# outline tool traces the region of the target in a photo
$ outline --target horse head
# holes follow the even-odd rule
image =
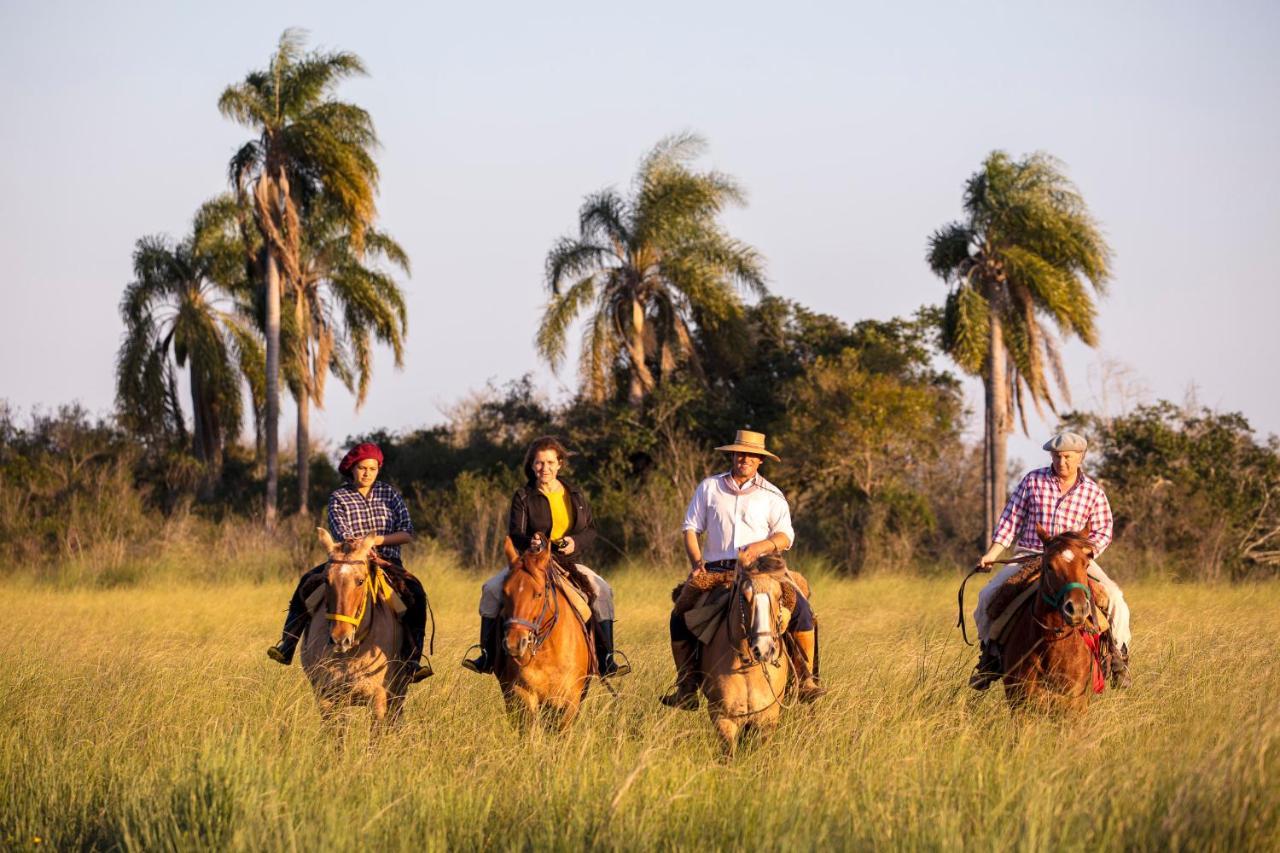
[[[1042,602],[1060,613],[1065,622],[1073,628],[1083,626],[1090,613],[1092,604],[1092,596],[1088,581],[1087,572],[1091,561],[1096,553],[1096,548],[1087,537],[1087,531],[1067,532],[1050,537],[1043,527],[1037,524],[1036,531],[1044,545],[1040,586],[1040,594]]]
[[[534,533],[527,550],[511,563],[510,570],[503,584],[504,600],[504,643],[507,654],[521,666],[527,665],[537,651],[541,642],[540,635],[544,635],[548,629],[548,616],[554,604],[548,578],[548,571],[551,555],[549,544],[541,533]]]
[[[319,538],[328,553],[327,578],[328,588],[326,599],[328,611],[327,618],[331,622],[329,642],[341,653],[348,652],[358,644],[357,635],[360,624],[364,620],[371,596],[371,562],[376,562],[375,537],[371,535],[359,540],[335,542],[327,530],[318,528]]]
[[[751,656],[755,661],[772,664],[777,661],[782,651],[782,635],[786,628],[782,615],[784,591],[781,579],[786,564],[771,555],[759,559],[750,566],[741,569],[738,587],[741,595],[739,606],[743,609],[746,644]]]

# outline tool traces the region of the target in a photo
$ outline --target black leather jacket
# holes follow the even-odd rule
[[[539,532],[549,539],[552,522],[551,511],[548,498],[540,492],[534,484],[530,483],[514,492],[510,511],[508,532],[515,547],[520,553],[526,550],[534,533]],[[573,537],[575,545],[574,559],[580,561],[594,543],[595,533],[591,511],[581,489],[571,483],[561,479],[562,484],[568,493],[571,516],[569,529],[566,535]]]

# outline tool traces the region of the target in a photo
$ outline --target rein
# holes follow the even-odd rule
[[[364,565],[368,567],[369,572],[365,585],[365,590],[356,613],[351,616],[330,611],[326,613],[326,620],[350,624],[357,627],[357,643],[362,641],[368,630],[361,634],[360,629],[369,610],[369,604],[380,596],[389,599],[391,590],[384,574],[380,569],[380,559],[348,559],[330,558],[329,562],[344,565]]]
[[[772,606],[770,610],[770,617],[774,624],[775,631],[750,631],[746,616],[744,588],[754,590],[754,586],[748,582],[748,576],[740,567],[735,576],[731,591],[731,606],[738,609],[738,618],[737,623],[742,635],[736,643],[729,637],[739,660],[740,668],[735,674],[742,676],[757,668],[764,669],[765,661],[755,659],[751,656],[748,642],[750,638],[764,636],[772,637],[778,642],[780,656],[787,653],[781,630],[781,612],[774,618]],[[785,704],[774,688],[768,673],[763,672],[764,680],[773,698],[766,706],[736,713],[722,712],[723,716],[730,718],[740,718],[763,712],[776,705],[780,705],[784,710],[795,707],[795,700],[789,705]],[[781,660],[772,663],[774,667],[781,667]]]
[[[976,574],[990,572],[992,568],[979,565],[973,568],[963,579],[958,591],[958,616],[956,626],[961,628],[963,641],[970,646],[976,645],[968,639],[966,625],[964,617],[964,592],[968,580]],[[1018,557],[993,561],[993,565],[1023,564],[1043,556],[1038,551]]]

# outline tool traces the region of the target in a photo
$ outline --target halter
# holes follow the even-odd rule
[[[759,637],[770,637],[779,644],[781,654],[786,652],[780,648],[783,646],[780,602],[771,602],[770,617],[774,624],[772,631],[751,631],[743,604],[749,589],[751,598],[755,596],[754,585],[750,574],[744,571],[742,567],[738,567],[731,590],[733,604],[737,607],[739,615],[739,627],[742,635],[736,651],[743,666],[749,669],[762,664],[751,655],[750,640]],[[777,616],[774,615],[773,603],[778,603]],[[780,664],[775,661],[775,666]]]
[[[363,622],[367,612],[369,603],[379,597],[387,601],[390,597],[390,587],[376,559],[343,559],[331,557],[329,563],[348,565],[365,565],[369,571],[365,586],[365,593],[361,598],[358,610],[352,617],[342,613],[326,612],[326,620],[350,624],[357,627],[357,639],[363,639],[359,635],[359,629]]]

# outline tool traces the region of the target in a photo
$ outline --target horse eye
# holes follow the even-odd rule
[[[357,585],[360,586],[364,585],[364,584],[366,580],[365,578],[361,578],[357,581]]]

